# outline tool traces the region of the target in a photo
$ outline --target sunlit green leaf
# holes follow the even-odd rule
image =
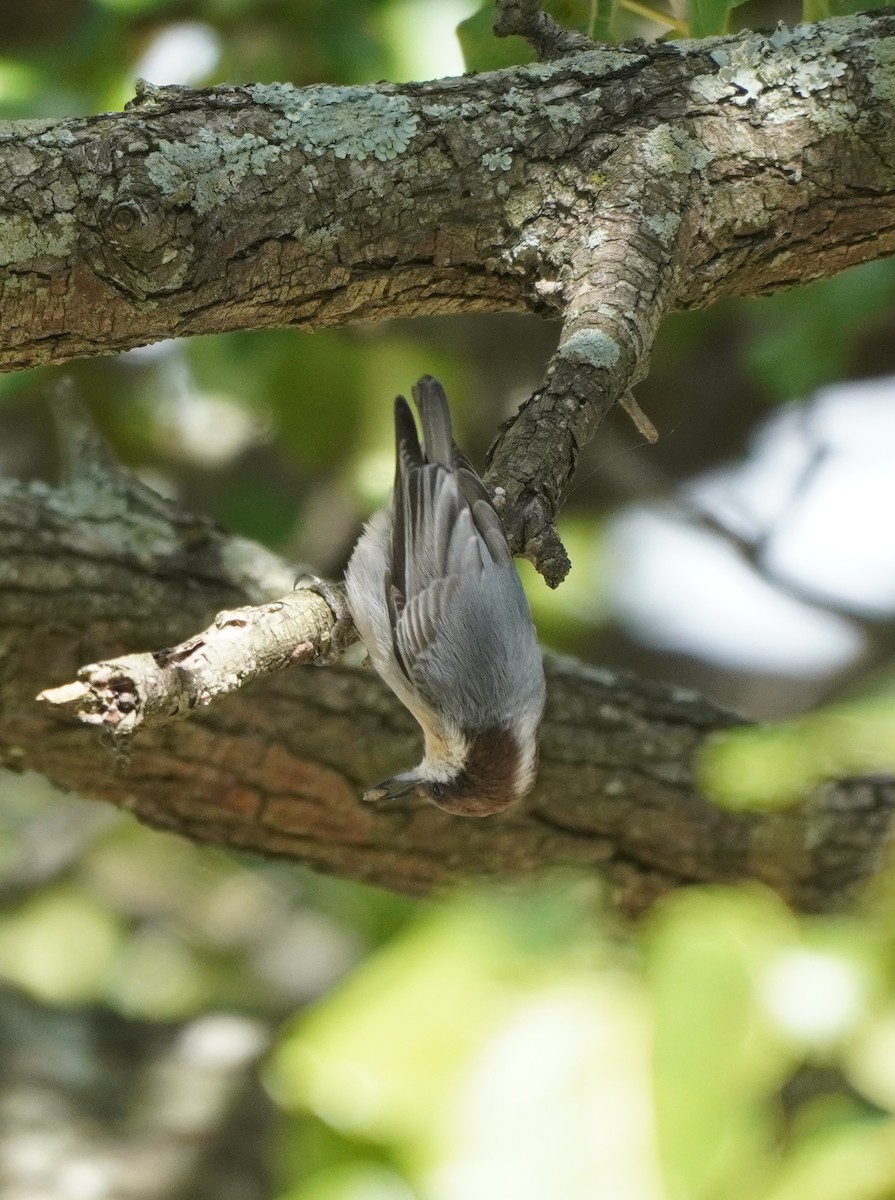
[[[415,1200],[412,1190],[401,1176],[377,1163],[359,1161],[332,1167],[313,1175],[297,1189],[280,1195],[276,1200]]]
[[[782,906],[763,894],[703,891],[674,897],[652,918],[647,939],[647,980],[655,1009],[654,1056],[656,1115],[662,1161],[669,1193],[698,1200],[724,1195],[725,1200],[747,1200],[762,1193],[762,1184],[768,1173],[774,1141],[772,1112],[765,1102],[792,1067],[792,1057],[762,1007],[759,996],[760,975],[778,953],[795,942],[793,922]]]
[[[733,808],[781,807],[796,801],[823,780],[853,776],[895,773],[895,705],[888,698],[832,708],[789,722],[731,730],[711,737],[703,749],[699,768],[701,784],[718,802]]]
[[[581,651],[584,639],[602,625],[608,617],[608,605],[606,589],[607,575],[603,541],[603,529],[599,523],[583,516],[566,518],[559,523],[558,532],[575,568],[559,589],[546,589],[542,579],[531,565],[522,559],[518,564],[541,640],[550,647],[565,652]]]
[[[0,59],[0,104],[10,111],[16,106],[20,106],[31,99],[40,84],[40,74],[34,67],[12,59]]]
[[[122,924],[108,909],[73,888],[59,886],[35,895],[16,911],[0,918],[0,975],[33,993],[44,1001],[56,1004],[76,1004],[94,1001],[101,991],[105,977],[122,942]]]
[[[566,1200],[585,1200],[608,1191],[649,1200],[661,1200],[657,1158],[647,1103],[649,1013],[635,979],[622,970],[603,976],[592,970],[599,937],[582,922],[592,890],[573,884],[518,892],[501,903],[486,897],[456,901],[422,922],[358,973],[317,1011],[289,1029],[272,1062],[267,1081],[280,1103],[307,1107],[345,1134],[378,1139],[401,1150],[425,1196],[447,1172],[472,1181],[500,1179],[503,1194],[543,1196],[553,1189]]]
[[[270,1084],[282,1104],[307,1106],[339,1128],[386,1140],[426,1123],[443,1102],[443,1092],[508,1002],[508,995],[497,979],[514,965],[513,949],[502,944],[486,913],[465,909],[444,912],[423,922],[375,960],[323,1008],[297,1026],[280,1047],[271,1065]]]
[[[763,1194],[763,1200],[887,1200],[895,1189],[895,1121],[870,1122],[853,1119],[827,1129],[799,1142],[775,1179]]]
[[[118,1010],[132,1017],[159,1020],[170,1020],[193,1014],[209,1001],[214,992],[209,966],[181,939],[159,929],[146,928],[128,941],[109,974],[106,995]]]
[[[831,14],[831,7],[830,0],[803,0],[802,9],[802,20],[805,22],[814,22],[827,19]]]

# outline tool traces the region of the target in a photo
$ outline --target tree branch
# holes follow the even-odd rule
[[[0,712],[0,762],[14,770],[36,769],[58,784],[127,807],[143,821],[199,840],[288,858],[337,874],[420,895],[458,876],[499,876],[564,865],[600,869],[621,909],[637,912],[666,890],[690,882],[761,880],[802,909],[833,908],[845,902],[882,864],[895,796],[895,784],[878,779],[831,782],[798,808],[772,814],[726,813],[700,795],[695,780],[705,739],[738,723],[736,718],[691,693],[552,658],[547,665],[549,698],[538,785],[526,804],[499,818],[467,823],[413,800],[385,810],[360,804],[362,786],[413,759],[420,739],[412,720],[371,671],[345,669],[279,671],[263,683],[218,700],[187,721],[172,703],[167,720],[135,740],[125,771],[76,724],[42,713],[31,697],[50,680],[70,678],[98,651],[183,639],[216,609],[280,590],[294,569],[210,529],[198,543],[193,522],[167,520],[136,502],[102,518],[85,504],[71,517],[69,496],[7,482],[0,489]],[[324,641],[333,616],[317,597],[296,597],[297,604],[315,602],[315,625]]]
[[[197,709],[286,667],[325,661],[339,633],[340,650],[357,640],[356,630],[347,635],[336,628],[328,602],[308,588],[301,588],[265,604],[220,611],[208,628],[176,646],[147,653],[126,655],[80,668],[77,681],[42,691],[36,699],[68,711],[82,722],[100,727],[116,738],[116,750],[138,732],[182,719]]]
[[[556,584],[568,566],[552,525],[581,449],[600,421],[646,371],[656,330],[667,311],[796,284],[895,251],[894,15],[877,13],[772,34],[586,51],[527,68],[403,87],[294,89],[280,84],[193,91],[142,86],[127,112],[71,121],[11,123],[0,129],[0,366],[7,369],[129,347],[164,337],[270,325],[315,326],[398,315],[525,308],[562,317],[564,332],[541,386],[493,447],[490,475],[515,544]],[[173,719],[228,685],[217,665],[200,662],[247,614],[195,639],[213,611],[251,604],[280,619],[270,601],[289,592],[295,570],[261,550],[183,514],[108,465],[82,437],[61,490],[0,484],[0,752],[3,762],[131,808],[143,820],[200,839],[276,855],[409,892],[424,892],[459,874],[509,874],[551,864],[599,867],[623,909],[636,912],[668,888],[691,881],[761,880],[804,909],[836,907],[882,864],[895,792],[891,780],[831,782],[797,808],[774,814],[725,813],[700,796],[696,783],[701,745],[737,719],[691,694],[563,662],[548,663],[550,695],[538,787],[522,808],[485,822],[462,823],[427,805],[371,811],[356,799],[363,785],[414,758],[420,740],[411,719],[371,673],[285,671],[210,706],[192,721]],[[73,725],[36,708],[33,693],[105,655],[95,679],[112,692],[91,715],[129,721],[135,659],[120,687],[109,673],[110,654],[194,639],[162,660],[141,711],[166,717],[137,742],[123,774]],[[333,619],[323,602],[287,597],[294,646],[326,641]],[[238,672],[263,671],[252,648]],[[180,665],[202,669],[183,687]]]
[[[895,16],[885,11],[761,35],[583,50],[554,61],[472,77],[401,86],[296,89],[279,84],[192,90],[142,86],[127,112],[61,121],[7,123],[1,130],[0,368],[11,369],[138,345],[164,337],[275,325],[307,328],[404,315],[524,309],[563,317],[563,339],[542,384],[494,449],[490,484],[504,488],[504,515],[514,543],[555,585],[569,565],[552,526],[581,449],[607,412],[647,370],[655,332],[667,311],[795,285],[895,251],[895,86],[892,75]],[[501,19],[532,24],[530,0],[512,0]]]
[[[585,36],[565,29],[556,21],[542,11],[540,0],[497,0],[498,17],[493,28],[498,38],[518,35],[530,42],[540,61],[548,61],[595,48],[594,42]]]

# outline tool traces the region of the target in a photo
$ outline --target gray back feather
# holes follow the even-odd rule
[[[531,718],[533,740],[545,698],[540,654],[528,607],[499,517],[479,476],[453,441],[450,413],[443,388],[427,375],[413,388],[423,433],[422,446],[408,403],[400,396],[395,401],[396,471],[391,513],[374,518],[355,550],[346,578],[352,612],[375,663],[404,702],[420,718],[420,702],[457,730],[473,727],[505,726],[524,712]]]
[[[393,598],[396,655],[410,681],[438,710],[462,720],[504,720],[530,678],[536,691],[543,686],[540,657],[526,601],[501,524],[484,484],[453,440],[450,414],[444,389],[428,375],[413,388],[424,436],[421,447],[405,400],[396,403],[397,456],[391,589]]]

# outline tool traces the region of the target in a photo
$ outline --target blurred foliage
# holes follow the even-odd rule
[[[216,1070],[274,1038],[261,1077],[282,1119],[270,1152],[274,1177],[269,1194],[288,1200],[461,1200],[622,1197],[628,1199],[883,1200],[895,1190],[895,925],[856,915],[797,919],[764,888],[698,888],[669,897],[635,928],[611,916],[599,883],[566,873],[483,891],[464,890],[423,908],[363,887],[325,881],[290,867],[252,864],[136,827],[122,815],[56,795],[34,776],[5,777],[0,818],[0,979],[58,1006],[103,1005],[112,1017],[184,1025],[178,1043],[158,1042],[162,1057],[146,1078],[186,1091],[169,1060],[178,1044],[185,1071]],[[23,1065],[7,1049],[15,1007],[0,1002],[0,1110]],[[895,877],[889,871],[876,882],[875,912],[895,912]],[[43,1025],[43,1052],[65,1056],[70,1027]],[[14,1162],[20,1142],[0,1127],[0,1147]],[[233,1009],[253,1015],[253,1027],[224,1016]],[[290,1009],[312,1005],[274,1030]]]
[[[43,1002],[61,1005],[106,1004],[128,1017],[165,1021],[179,1019],[222,1005],[261,1015],[282,1012],[325,989],[360,957],[394,935],[414,912],[414,904],[372,889],[347,887],[289,866],[246,864],[236,857],[152,832],[100,806],[80,804],[61,796],[36,775],[16,777],[0,771],[0,897],[0,976]]]
[[[377,1180],[371,1196],[477,1200],[499,1193],[520,1200],[558,1194],[569,1200],[604,1195],[650,1200],[669,1197],[815,1200],[820,1197],[883,1197],[895,1190],[895,1036],[895,981],[890,952],[854,918],[798,921],[763,890],[697,890],[665,900],[635,935],[624,936],[605,915],[598,889],[582,880],[561,878],[495,893],[459,895],[418,920],[318,1008],[286,1028],[266,1072],[267,1086],[281,1106],[315,1115],[347,1173],[339,1178],[318,1157],[327,1139],[318,1133],[312,1171],[288,1196],[326,1195],[336,1200],[366,1194],[364,1180]],[[301,1162],[291,1156],[308,1123],[286,1130],[283,1155],[300,1174]]]
[[[732,4],[731,0],[687,0],[688,29],[691,36],[699,38],[722,34],[728,32],[728,25],[731,11],[745,1],[736,0]]]
[[[810,286],[777,294],[757,304],[744,305],[744,317],[752,329],[745,351],[747,367],[775,401],[807,396],[827,383],[845,377],[854,370],[856,354],[863,338],[872,337],[876,328],[885,327],[895,301],[895,261],[882,260],[869,263]]]
[[[787,806],[804,798],[824,780],[895,775],[895,706],[890,695],[829,707],[794,720],[730,731],[713,737],[705,746],[700,763],[700,782],[707,794],[726,807],[752,809]]]
[[[895,886],[885,873],[864,910],[849,918],[797,920],[762,890],[698,890],[669,899],[637,930],[612,920],[597,885],[568,878],[448,897],[428,907],[282,865],[250,862],[139,828],[121,814],[59,796],[34,777],[0,776],[0,1098],[0,1174],[35,1151],[34,1130],[9,1143],[9,1090],[19,1070],[34,1101],[35,1059],[13,1052],[20,1002],[100,1015],[103,1028],[121,1022],[145,1048],[148,1028],[191,1030],[203,1014],[237,1011],[264,1025],[274,1044],[263,1078],[281,1116],[272,1156],[280,1200],[584,1200],[870,1200],[895,1195]],[[267,330],[165,345],[69,366],[119,456],[162,491],[325,572],[340,570],[363,516],[386,496],[393,468],[390,399],[426,370],[446,381],[462,443],[480,463],[497,426],[535,386],[556,338],[555,326],[500,315],[307,333]],[[560,648],[688,682],[757,710],[781,681],[725,678],[717,667],[676,662],[625,643],[607,608],[605,522],[625,503],[668,497],[696,474],[738,456],[770,404],[799,398],[846,375],[893,371],[895,264],[887,261],[763,301],[733,301],[668,320],[638,398],[663,432],[658,447],[642,448],[624,419],[610,421],[581,466],[561,528],[575,571],[556,594],[524,571],[543,640]],[[87,113],[121,106],[166,47],[180,47],[179,78],[199,86],[224,81],[365,82],[491,69],[531,60],[525,41],[492,38],[493,7],[470,0],[199,0],[32,0],[0,14],[0,116],[6,119]],[[705,759],[706,779],[727,804],[780,803],[829,772],[892,769],[891,711],[882,698],[718,740]],[[547,7],[563,23],[607,41],[809,19],[869,7],[809,0],[806,6],[697,0],[682,5],[623,0],[558,0]],[[52,474],[52,433],[42,393],[52,371],[0,376],[0,468],[27,476]],[[88,1055],[70,1025],[38,1040],[42,1072]],[[812,702],[811,686],[798,679],[786,694],[794,711]],[[105,1060],[95,1055],[98,1094],[107,1091]],[[230,1141],[249,1137],[249,1124],[238,1119]],[[78,1111],[65,1135],[89,1124]]]

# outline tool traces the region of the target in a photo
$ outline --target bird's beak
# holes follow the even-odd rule
[[[413,772],[386,779],[363,793],[363,801],[369,803],[376,803],[388,799],[394,799],[403,797],[414,791],[419,782],[418,776]]]

